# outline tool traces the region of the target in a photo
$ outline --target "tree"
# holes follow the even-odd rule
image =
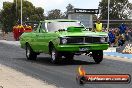
[[[56,9],[49,11],[48,14],[47,19],[61,19],[65,18],[64,14],[60,11],[62,10]]]
[[[130,1],[127,0],[110,0],[110,17],[111,21],[113,19],[128,19],[128,14],[122,13],[122,10],[126,3]],[[100,18],[101,17],[103,19],[107,19],[108,17],[107,16],[108,12],[107,8],[108,10],[108,0],[101,0],[100,4],[99,2],[99,7],[101,10]],[[131,7],[130,2],[128,6],[127,4],[127,8],[131,9]]]
[[[3,5],[3,10],[1,12],[1,21],[4,27],[5,29],[6,27],[5,31],[9,31],[9,30],[14,23],[14,18],[15,20],[14,15],[14,11],[12,11],[14,7],[12,3],[10,2],[4,2]]]
[[[44,20],[45,18],[43,12],[44,14],[44,9],[40,8],[42,7],[39,7],[35,8],[35,14],[33,16],[37,15],[36,16],[36,20]]]
[[[66,8],[66,12],[64,12],[66,17],[67,19],[68,17],[68,12],[74,9],[74,6],[72,4],[68,4]]]
[[[2,29],[2,25],[1,20],[2,22],[1,17],[1,9],[0,11],[0,31]]]
[[[20,15],[21,9],[20,11],[21,7],[21,0],[17,0],[17,10],[16,7],[16,0],[14,0],[13,4],[12,2],[3,2],[3,8],[1,12],[1,21],[3,24],[3,25],[6,29],[6,31],[11,31],[12,27],[18,22],[20,23],[21,13]],[[22,10],[23,8],[23,14],[22,12],[23,18],[23,22],[28,20],[29,21],[37,21],[44,20],[45,16],[44,18],[44,9],[43,9],[40,7],[35,8],[31,2],[24,0],[23,1],[23,6]]]
[[[97,20],[97,16],[95,14],[91,17],[94,17],[91,19],[96,20]]]

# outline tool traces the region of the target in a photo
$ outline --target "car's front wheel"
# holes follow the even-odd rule
[[[26,56],[27,60],[36,60],[37,56],[37,52],[36,54],[32,49],[29,44],[26,44]]]
[[[92,54],[94,60],[98,65],[103,59],[103,50],[99,50],[97,51],[93,51]]]
[[[51,50],[50,48],[51,58],[51,62],[54,64],[58,63],[59,61],[60,56],[59,53],[55,48],[55,47],[52,46]]]

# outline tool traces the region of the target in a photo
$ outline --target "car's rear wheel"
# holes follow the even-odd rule
[[[55,64],[59,63],[60,54],[59,53],[55,48],[53,45],[51,49],[50,48],[51,57],[51,61],[54,65]]]
[[[36,60],[37,56],[37,52],[36,54],[32,49],[29,44],[26,44],[26,56],[27,60]]]
[[[99,50],[97,51],[93,51],[92,54],[94,60],[98,65],[103,59],[103,50]]]

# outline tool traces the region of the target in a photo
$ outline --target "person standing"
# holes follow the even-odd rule
[[[132,30],[131,29],[127,29],[125,33],[125,40],[131,42],[132,42]]]
[[[22,34],[24,32],[24,28],[23,25],[19,24],[17,28],[18,28],[18,41],[19,39],[19,38]]]
[[[115,40],[115,36],[114,29],[111,30],[110,29],[108,34],[109,38],[109,44],[112,48],[114,46]]]
[[[119,26],[119,30],[120,34],[124,34],[127,28],[125,24],[123,23]]]
[[[98,18],[97,21],[95,24],[95,31],[98,32],[102,32],[102,29],[103,25]]]
[[[13,28],[13,33],[15,41],[18,41],[18,30],[17,26],[19,25],[16,24]]]
[[[115,39],[114,46],[118,46],[118,41],[120,37],[119,29],[117,28],[115,28],[114,31],[115,35]]]

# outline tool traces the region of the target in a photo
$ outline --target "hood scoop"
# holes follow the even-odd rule
[[[84,29],[84,27],[74,27],[72,26],[67,28],[67,32],[82,32],[82,29]]]

